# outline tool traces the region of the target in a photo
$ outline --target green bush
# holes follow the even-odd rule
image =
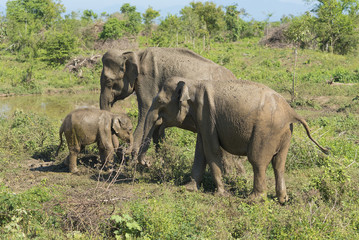
[[[60,228],[59,222],[55,215],[48,215],[46,211],[43,210],[43,204],[51,200],[52,198],[51,191],[45,185],[45,181],[43,183],[30,189],[18,194],[12,192],[3,185],[0,185],[0,232],[2,236],[11,239],[42,237],[48,237],[55,234],[48,231],[50,227],[53,229]]]
[[[78,39],[72,34],[65,32],[52,32],[47,34],[46,39],[44,43],[43,49],[45,50],[45,56],[44,58],[51,64],[56,65],[63,64],[74,54],[78,52]]]
[[[148,169],[151,181],[160,182],[165,182],[172,181],[176,184],[181,184],[188,180],[188,175],[191,171],[191,167],[193,162],[196,139],[196,134],[188,131],[177,128],[170,128],[166,130],[166,137],[163,143],[161,143],[157,153],[153,147],[149,150],[148,155],[150,158],[154,160],[152,164]]]
[[[7,150],[11,150],[15,153],[22,154],[41,154],[41,152],[48,152],[48,148],[54,148],[53,143],[58,142],[58,131],[54,127],[54,123],[46,117],[38,115],[34,113],[27,113],[22,110],[15,110],[11,117],[9,119],[5,117],[0,117],[0,131],[1,135],[0,142],[1,147]],[[51,151],[45,156],[41,156],[44,157],[51,158]]]
[[[110,18],[105,24],[103,27],[103,29],[99,36],[100,38],[105,40],[108,39],[119,39],[120,37],[124,35],[125,22],[120,20],[116,18]]]
[[[130,239],[135,238],[140,236],[141,234],[142,229],[137,222],[132,219],[128,214],[124,214],[121,216],[117,215],[113,215],[112,214],[111,219],[114,225],[112,228],[112,231],[116,238],[117,239]]]

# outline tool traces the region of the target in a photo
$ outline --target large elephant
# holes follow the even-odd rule
[[[99,147],[101,163],[112,162],[113,158],[113,153],[119,149],[119,138],[125,141],[129,144],[128,152],[131,152],[131,146],[133,145],[132,124],[128,116],[124,114],[112,114],[111,112],[103,110],[87,108],[82,108],[73,111],[66,116],[59,130],[60,142],[56,154],[57,155],[63,142],[62,135],[64,133],[66,138],[69,151],[69,154],[64,163],[69,166],[70,173],[74,173],[78,172],[77,163],[77,156],[79,153],[85,146],[96,142]],[[121,156],[123,155],[119,154],[117,155]]]
[[[124,99],[136,91],[139,113],[137,126],[134,132],[134,142],[133,151],[137,154],[141,146],[143,155],[148,147],[149,141],[140,146],[141,142],[145,117],[151,105],[153,99],[161,88],[170,77],[176,76],[200,80],[236,79],[232,72],[225,68],[189,50],[176,48],[147,48],[146,50],[137,52],[129,52],[121,53],[115,50],[111,50],[104,54],[102,59],[103,67],[101,78],[100,108],[107,110],[118,100]],[[159,139],[163,134],[160,127],[154,130],[152,137],[154,142],[158,143]],[[195,126],[193,126],[186,121],[181,124],[184,129],[189,129],[195,131]],[[232,158],[226,156],[226,160],[227,165],[232,165]],[[242,164],[237,164],[237,168],[243,169]]]
[[[221,147],[232,154],[240,156],[247,156],[253,168],[254,174],[254,185],[251,197],[265,196],[266,190],[266,183],[265,174],[268,164],[272,163],[275,175],[276,185],[276,195],[281,203],[287,201],[287,196],[284,177],[285,163],[293,128],[293,123],[300,122],[304,127],[308,136],[325,154],[328,150],[320,146],[311,136],[306,121],[295,112],[289,105],[286,100],[273,90],[261,84],[243,80],[203,81],[179,78],[175,77],[167,81],[154,99],[146,118],[142,143],[151,137],[154,130],[159,125],[166,127],[181,127],[184,121],[188,121],[198,133],[199,139],[196,147],[198,154],[205,155],[207,161],[210,166],[219,195],[225,192],[221,177]],[[203,162],[198,162],[199,158],[195,158],[192,170],[192,182],[187,187],[196,190],[201,182],[205,168]]]

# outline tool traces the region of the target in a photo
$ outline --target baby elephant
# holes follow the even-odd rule
[[[70,173],[74,173],[78,172],[77,163],[77,156],[81,150],[86,146],[96,142],[98,146],[102,163],[111,162],[113,161],[113,153],[119,149],[119,141],[117,137],[125,141],[129,144],[129,148],[127,152],[131,152],[133,140],[132,131],[132,124],[128,116],[124,114],[117,115],[105,110],[85,108],[79,109],[73,111],[67,115],[62,124],[59,131],[60,139],[60,144],[57,150],[56,157],[63,142],[62,137],[62,133],[64,133],[68,144],[69,154],[64,163],[69,166]]]

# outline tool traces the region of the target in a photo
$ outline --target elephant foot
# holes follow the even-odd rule
[[[267,195],[266,192],[252,192],[249,196],[249,198],[248,196],[249,201],[254,202],[262,202],[266,200],[267,199]]]
[[[73,174],[77,174],[78,176],[79,172],[79,171],[77,167],[73,169],[70,169],[70,173]]]
[[[216,190],[214,194],[214,196],[225,197],[227,197],[231,195],[231,194],[223,189],[219,190]]]
[[[196,181],[193,179],[191,179],[191,181],[184,185],[186,190],[191,192],[195,192],[198,191],[198,187]]]
[[[138,163],[143,166],[146,167],[150,167],[151,165],[151,163],[146,159],[145,155],[140,155],[138,158]]]
[[[288,202],[289,198],[287,194],[280,196],[278,196],[278,200],[280,204],[284,204],[284,203]]]

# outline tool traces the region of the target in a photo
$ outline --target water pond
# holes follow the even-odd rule
[[[84,92],[86,93],[66,94],[40,95],[14,96],[8,97],[0,97],[0,116],[8,116],[12,114],[16,109],[20,109],[27,112],[33,112],[37,113],[41,115],[45,115],[53,119],[62,119],[70,112],[75,109],[79,108],[88,107],[99,108],[99,92]],[[111,111],[116,113],[117,112],[126,112],[132,108],[137,108],[136,96],[133,95],[128,98],[122,101],[118,101],[114,106]]]

